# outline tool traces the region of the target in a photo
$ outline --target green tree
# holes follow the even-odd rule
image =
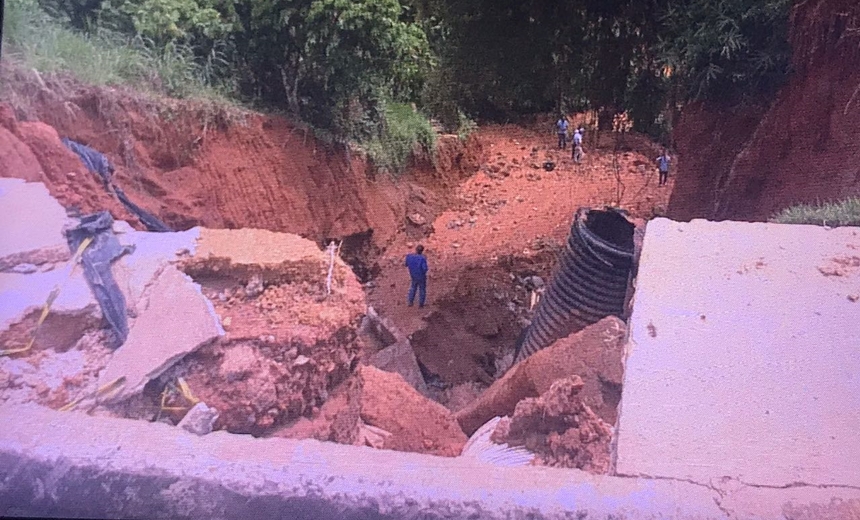
[[[662,65],[683,92],[684,97],[691,99],[718,99],[734,102],[747,98],[765,95],[775,90],[787,78],[790,56],[790,48],[787,38],[788,16],[792,0],[671,0],[661,20],[662,24],[659,42],[656,46]]]

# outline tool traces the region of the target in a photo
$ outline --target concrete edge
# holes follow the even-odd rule
[[[378,518],[678,518],[727,518],[716,502],[717,492],[698,484],[666,480],[595,476],[580,471],[535,467],[498,467],[465,458],[446,458],[316,442],[281,439],[259,439],[220,432],[200,437],[168,425],[59,412],[33,405],[0,407],[0,423],[17,425],[0,433],[0,515],[229,519],[254,517],[371,519]]]

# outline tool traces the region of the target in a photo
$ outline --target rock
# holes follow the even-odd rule
[[[224,353],[219,370],[220,374],[229,382],[234,382],[240,380],[258,368],[259,364],[257,358],[254,348],[249,345],[240,345],[228,350]]]
[[[617,417],[622,383],[625,327],[624,322],[614,317],[608,317],[566,338],[561,339],[516,365],[469,406],[455,414],[464,432],[470,434],[493,417],[511,415],[518,402],[528,397],[537,397],[548,390],[555,381],[575,375],[581,376],[584,386],[581,395],[582,401],[608,424],[615,424]]]
[[[177,426],[184,429],[189,432],[200,436],[208,434],[212,432],[219,415],[218,411],[209,407],[204,402],[199,402],[188,411],[183,419],[179,422]]]
[[[545,284],[544,280],[540,276],[535,275],[529,276],[524,279],[524,284],[527,289],[532,290],[543,288]]]
[[[258,296],[263,293],[265,287],[264,286],[262,276],[258,273],[254,273],[256,274],[251,275],[250,279],[245,287],[245,295],[249,298],[254,298]]]
[[[307,364],[312,361],[311,360],[311,359],[303,355],[299,355],[292,363],[293,366],[302,366]]]
[[[612,428],[583,403],[580,394],[585,384],[579,376],[571,376],[556,381],[538,398],[527,398],[518,403],[511,418],[500,421],[490,438],[495,442],[508,444],[513,447],[521,446],[537,455],[537,462],[544,465],[582,469],[594,473],[606,474],[610,466],[610,445],[612,437]]]
[[[127,340],[114,354],[100,378],[100,386],[108,384],[121,377],[125,377],[125,384],[119,387],[106,398],[111,401],[118,401],[139,393],[147,382],[159,376],[185,355],[224,334],[211,304],[202,294],[198,285],[174,267],[170,266],[163,270],[148,288],[144,297],[147,305],[141,306],[139,317],[133,322]]]
[[[46,187],[40,183],[28,183],[16,178],[0,178],[0,220],[4,229],[0,235],[0,271],[5,271],[19,264],[37,264],[64,262],[72,257],[62,231],[68,222],[65,210],[49,193]]]
[[[417,226],[424,226],[427,222],[426,218],[419,213],[414,213],[407,216],[407,220],[411,223]]]
[[[388,373],[369,366],[362,366],[359,373],[363,386],[361,412],[361,418],[366,424],[385,431],[392,434],[384,439],[382,447],[393,450],[426,453],[451,457],[459,456],[467,440],[466,436],[460,429],[450,412],[441,405],[421,395],[397,374]]]

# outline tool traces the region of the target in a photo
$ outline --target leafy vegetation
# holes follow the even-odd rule
[[[845,226],[860,226],[860,198],[854,197],[838,202],[813,204],[803,204],[787,208],[776,214],[771,220],[778,223],[791,224],[803,224],[824,225],[832,227]]]
[[[689,0],[670,4],[662,18],[663,28],[656,46],[662,66],[675,77],[689,99],[719,98],[732,100],[772,92],[784,79],[788,69],[790,50],[787,40],[787,23],[791,0]]]
[[[340,142],[363,142],[383,168],[397,170],[417,128],[429,126],[422,113],[439,121],[446,130],[466,136],[475,124],[463,114],[490,120],[511,120],[526,114],[591,109],[601,113],[601,125],[608,128],[614,115],[626,110],[638,130],[665,137],[670,113],[689,99],[713,99],[733,103],[768,95],[785,79],[788,68],[787,24],[790,0],[416,0],[8,0],[9,43],[35,67],[44,70],[71,70],[88,82],[145,84],[174,95],[187,95],[209,88],[291,113]],[[419,112],[400,110],[414,102]]]
[[[138,87],[181,97],[191,94],[216,96],[226,91],[225,82],[207,70],[206,65],[198,62],[189,48],[182,46],[169,46],[159,50],[149,46],[142,40],[101,28],[88,34],[72,30],[44,12],[34,2],[27,0],[13,0],[6,3],[3,32],[7,46],[4,51],[22,60],[29,66],[43,72],[72,71],[81,80],[91,84],[133,84]]]
[[[393,103],[385,105],[384,112],[384,128],[381,135],[374,137],[363,145],[366,150],[371,161],[378,170],[397,176],[403,173],[411,156],[423,155],[432,157],[435,149],[435,133],[427,118],[415,110],[410,105]]]

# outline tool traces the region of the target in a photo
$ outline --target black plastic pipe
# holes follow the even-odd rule
[[[524,334],[522,342],[517,344],[514,362],[519,362],[556,341],[588,326],[607,316],[613,315],[623,318],[625,300],[634,252],[634,226],[622,213],[614,209],[596,210],[581,207],[577,212],[565,247],[560,257],[551,281],[537,308],[531,324]]]

